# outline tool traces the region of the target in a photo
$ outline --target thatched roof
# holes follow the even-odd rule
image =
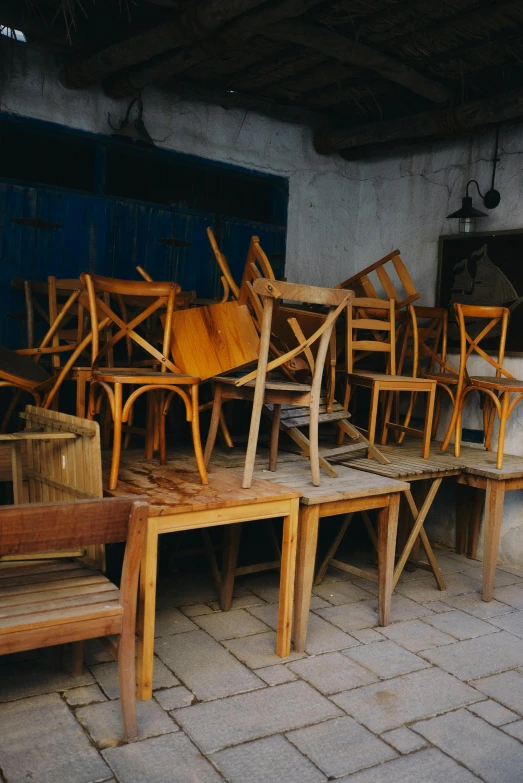
[[[48,46],[63,54],[62,83],[72,89],[99,83],[112,97],[130,97],[150,83],[188,97],[265,112],[291,121],[306,122],[321,128],[344,129],[332,138],[324,130],[318,141],[319,149],[359,150],[363,145],[350,143],[352,131],[374,129],[368,138],[373,145],[398,142],[387,130],[394,121],[433,112],[434,135],[463,133],[485,124],[484,112],[477,116],[477,104],[494,97],[498,102],[488,110],[498,113],[489,123],[523,116],[523,108],[498,114],[499,96],[506,96],[505,104],[518,97],[523,75],[523,0],[270,0],[103,0],[4,0],[0,5],[0,24],[22,29],[30,43]],[[375,130],[383,125],[384,138]]]

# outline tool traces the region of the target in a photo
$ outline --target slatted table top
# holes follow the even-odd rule
[[[297,498],[301,494],[299,490],[277,485],[271,482],[255,479],[249,489],[242,489],[242,473],[219,466],[211,464],[209,472],[209,484],[205,486],[201,484],[198,473],[195,468],[194,460],[183,454],[167,461],[167,465],[161,466],[157,460],[146,460],[141,451],[122,451],[118,484],[116,489],[112,491],[106,490],[105,494],[115,496],[138,494],[148,494],[152,516],[163,516],[216,509]],[[104,455],[103,466],[104,486],[107,486],[110,463],[109,455]]]
[[[407,483],[372,473],[367,473],[340,465],[336,466],[337,478],[331,478],[322,474],[320,487],[312,486],[310,468],[308,459],[302,457],[301,460],[281,465],[274,473],[267,470],[258,470],[254,473],[256,478],[272,482],[298,490],[301,494],[300,502],[305,505],[313,505],[404,491],[410,487]]]
[[[496,467],[496,451],[489,452],[482,448],[462,446],[460,457],[454,457],[452,444],[446,452],[441,451],[439,442],[432,442],[430,456],[426,461],[419,456],[419,440],[399,445],[380,447],[389,461],[389,465],[380,465],[374,460],[369,460],[355,455],[347,459],[343,459],[342,464],[364,471],[370,471],[381,475],[412,480],[464,473],[500,480],[523,477],[523,456],[504,455],[504,466],[500,471]]]

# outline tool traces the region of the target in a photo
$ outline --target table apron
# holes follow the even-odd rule
[[[289,516],[293,499],[288,499],[284,501],[272,501],[221,508],[162,515],[150,517],[151,522],[156,522],[158,534],[177,531],[231,524],[270,518]]]
[[[331,516],[341,514],[387,507],[390,502],[390,494],[384,494],[386,495],[372,496],[334,501],[319,504],[319,517],[322,518]],[[301,508],[305,507],[302,504]]]

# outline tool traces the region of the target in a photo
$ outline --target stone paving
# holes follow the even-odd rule
[[[435,551],[450,588],[440,593],[431,575],[422,570],[403,574],[392,602],[392,624],[386,628],[377,627],[375,584],[332,569],[314,592],[306,652],[281,661],[274,652],[279,574],[270,572],[237,579],[232,611],[221,614],[211,582],[205,573],[179,575],[159,583],[156,637],[154,699],[138,703],[139,740],[129,745],[123,742],[116,666],[97,641],[88,645],[83,676],[76,678],[59,666],[51,649],[0,658],[0,780],[4,783],[228,783],[405,783],[523,783],[523,571],[499,566],[493,603],[481,602],[481,566],[463,557],[439,550]]]

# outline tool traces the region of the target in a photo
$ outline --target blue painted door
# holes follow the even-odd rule
[[[203,298],[221,297],[221,287],[219,270],[207,237],[206,228],[210,225],[214,231],[215,223],[213,215],[200,212],[192,212],[181,210],[174,210],[174,228],[175,238],[186,244],[175,247],[174,268],[174,279],[181,285],[182,290],[189,291],[195,290],[198,297]]]
[[[64,191],[39,189],[37,214],[42,223],[49,224],[38,229],[35,247],[35,280],[45,280],[50,274],[60,278],[74,278],[85,272],[111,275],[110,259],[112,255],[113,235],[113,202],[105,198],[85,195]]]
[[[37,213],[37,189],[0,183],[0,344],[13,348],[27,345],[27,331],[26,322],[21,318],[25,312],[24,294],[11,290],[11,280],[15,278],[32,278],[34,274],[34,254],[37,231],[31,224],[35,221]],[[17,314],[18,318],[8,317]]]
[[[270,225],[253,221],[230,218],[223,218],[220,223],[221,227],[221,250],[225,255],[231,269],[232,275],[239,286],[241,281],[251,238],[254,234],[259,237],[261,246],[268,257],[277,279],[284,275],[285,257],[286,231],[284,227]]]
[[[124,279],[142,279],[136,271],[136,265],[142,266],[155,280],[173,280],[173,266],[174,248],[172,243],[174,238],[174,217],[172,211],[136,202],[122,200],[116,202],[114,217],[114,250],[111,271],[112,276]]]

